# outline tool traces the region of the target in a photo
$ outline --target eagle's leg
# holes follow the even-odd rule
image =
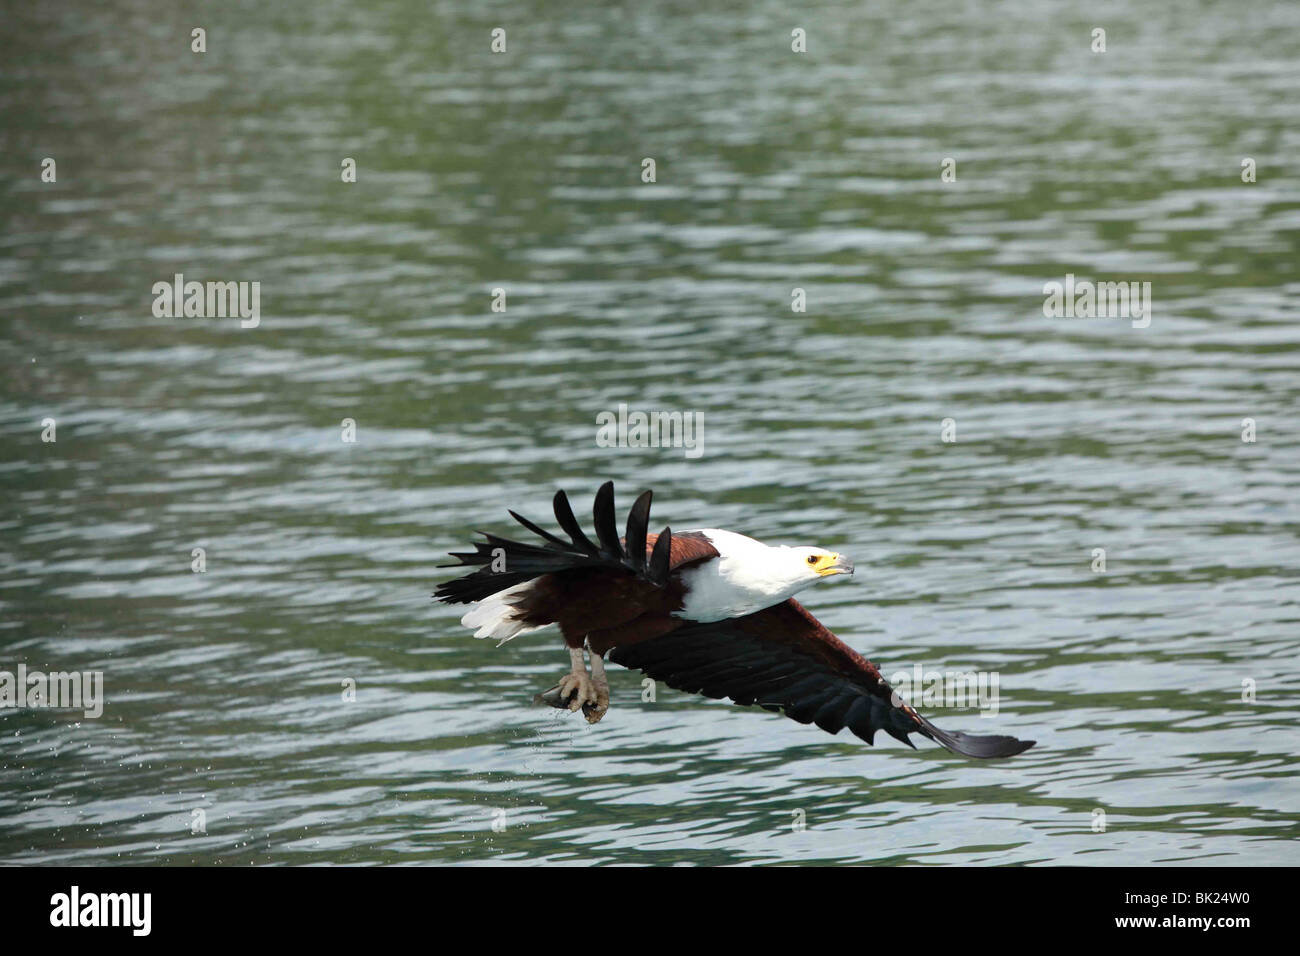
[[[595,703],[583,703],[582,708],[587,721],[594,724],[602,719],[609,707],[609,687],[602,656],[593,650],[590,652],[591,672],[591,677],[596,696]]]

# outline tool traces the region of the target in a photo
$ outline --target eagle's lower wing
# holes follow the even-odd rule
[[[780,711],[800,723],[814,723],[826,732],[837,733],[845,727],[870,744],[880,730],[913,747],[907,734],[917,732],[956,753],[979,758],[1007,757],[1024,751],[1035,743],[1006,736],[979,736],[941,731],[900,699],[871,663],[844,644],[793,599],[752,614],[716,622],[689,624],[662,636],[612,649],[611,661],[638,670],[679,690]]]

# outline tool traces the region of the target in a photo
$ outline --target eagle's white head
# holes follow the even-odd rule
[[[786,552],[794,559],[794,564],[799,573],[797,579],[806,579],[807,584],[815,583],[817,579],[839,574],[853,574],[854,566],[851,560],[841,554],[814,547],[795,547],[791,548],[775,548],[771,550]],[[791,568],[792,576],[795,569]]]
[[[680,616],[697,621],[711,621],[748,614],[784,601],[825,577],[853,573],[853,563],[842,554],[817,547],[770,546],[743,535],[717,529],[702,530],[719,552],[719,559],[702,564],[685,575],[688,590]]]

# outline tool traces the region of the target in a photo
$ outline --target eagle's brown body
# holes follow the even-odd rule
[[[557,623],[568,647],[581,647],[586,643],[595,653],[603,655],[615,647],[626,646],[664,634],[688,622],[672,615],[682,610],[685,587],[679,571],[685,566],[719,556],[715,548],[701,535],[672,535],[669,562],[670,577],[661,587],[623,569],[582,568],[567,572],[547,574],[536,579],[532,591],[516,603],[529,627]],[[647,562],[659,537],[648,534],[646,548]]]

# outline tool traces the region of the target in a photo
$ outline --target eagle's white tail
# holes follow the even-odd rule
[[[461,619],[462,626],[475,629],[474,638],[492,638],[502,644],[519,634],[537,630],[542,626],[527,626],[521,619],[523,613],[512,601],[531,588],[534,582],[530,580],[493,594],[475,604]]]

